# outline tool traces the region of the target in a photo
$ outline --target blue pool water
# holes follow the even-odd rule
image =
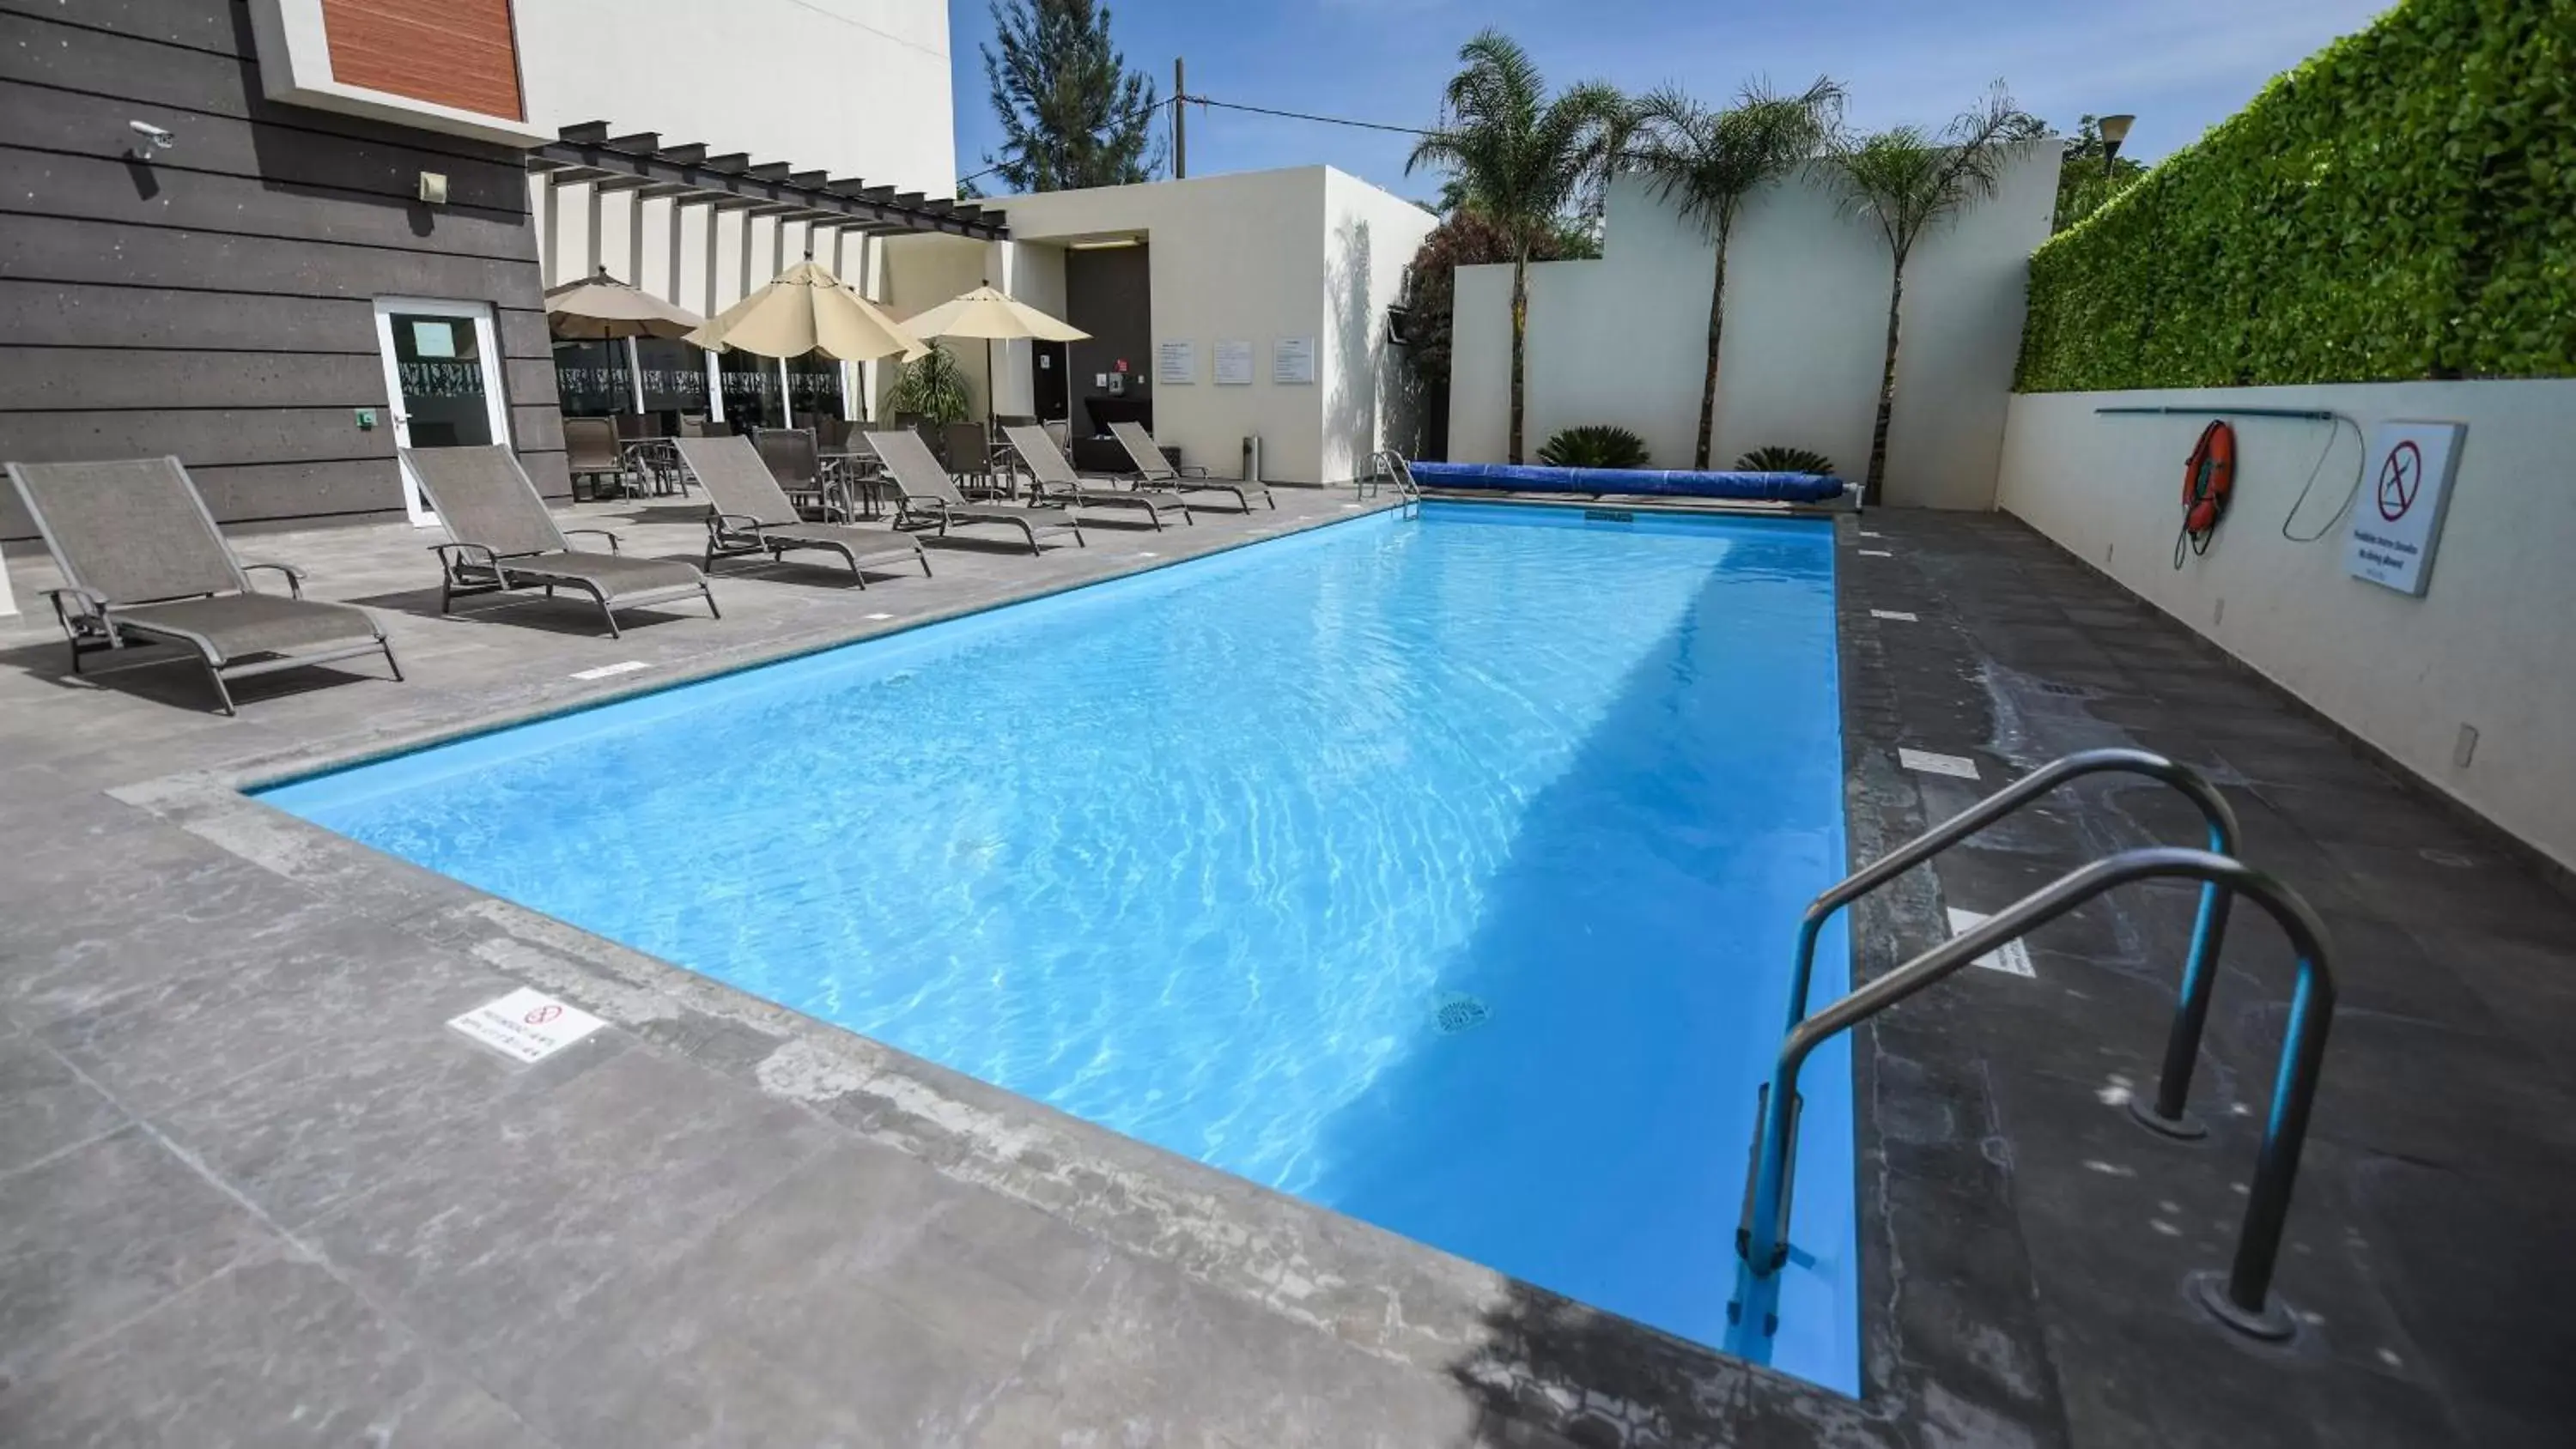
[[[1578,510],[1430,504],[1413,521],[1380,514],[1185,565],[270,789],[271,804],[503,897],[1112,1128],[1696,1341],[1723,1344],[1754,1099],[1781,1034],[1786,970],[1802,905],[1844,872],[1830,527],[1802,522],[1656,518],[1588,523]],[[1858,1387],[1849,1061],[1837,1045],[1811,1064],[1776,1365],[1850,1393]],[[1819,1000],[1843,988],[1840,935],[1819,951]]]

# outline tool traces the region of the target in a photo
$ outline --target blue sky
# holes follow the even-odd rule
[[[1407,125],[1430,124],[1458,45],[1483,25],[1497,25],[1528,47],[1553,85],[1593,77],[1635,91],[1670,82],[1718,100],[1755,75],[1788,85],[1829,73],[1850,87],[1854,124],[1940,123],[2003,78],[2024,107],[2067,129],[2082,112],[2138,114],[2129,153],[2153,161],[2244,105],[2268,79],[2387,8],[2386,0],[1534,0],[1113,0],[1113,33],[1131,65],[1149,71],[1167,93],[1173,56],[1187,56],[1191,91],[1213,98]],[[1401,137],[1193,107],[1189,123],[1192,174],[1328,162],[1407,196],[1430,196],[1437,182],[1402,174],[1410,142]],[[959,169],[975,172],[998,141],[978,49],[993,33],[987,0],[951,0]]]

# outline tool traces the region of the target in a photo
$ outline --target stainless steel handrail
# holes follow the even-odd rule
[[[2085,775],[2114,772],[2138,774],[2167,784],[2193,801],[2208,824],[2209,852],[2226,858],[2237,854],[2238,827],[2233,811],[2219,791],[2193,768],[2152,752],[2127,748],[2107,748],[2076,753],[2051,762],[1893,851],[1817,897],[1802,917],[1791,984],[1786,1027],[1793,1031],[1805,1018],[1817,939],[1823,924],[1845,905],[2069,781]],[[2168,1136],[2193,1139],[2206,1130],[2186,1112],[2188,1089],[2206,1019],[2228,908],[2228,898],[2216,883],[2204,883],[2154,1101],[2133,1099],[2131,1113],[2143,1124]]]
[[[1422,493],[1411,472],[1409,462],[1399,450],[1389,448],[1376,450],[1371,456],[1369,476],[1358,483],[1359,495],[1364,499],[1373,497],[1381,479],[1393,482],[1409,508],[1418,507],[1422,500]]]
[[[1789,1126],[1798,1073],[1819,1044],[1945,978],[1980,956],[2120,885],[2156,878],[2191,878],[2253,898],[2282,926],[2297,954],[2298,975],[2255,1172],[2233,1262],[2227,1274],[2194,1273],[2190,1289],[2204,1308],[2234,1329],[2261,1337],[2286,1338],[2295,1325],[2269,1292],[2336,999],[2323,926],[2307,903],[2282,883],[2231,858],[2179,847],[2150,847],[2096,861],[2046,886],[1798,1023],[1787,1035],[1763,1104],[1741,1244],[1747,1271],[1757,1278],[1769,1278],[1786,1261],[1790,1197],[1786,1176],[1791,1146]]]

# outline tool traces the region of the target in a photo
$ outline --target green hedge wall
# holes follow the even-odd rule
[[[2576,0],[2407,0],[2367,31],[2338,42],[2272,83],[2247,107],[2034,255],[2018,387],[2040,391],[2576,375]]]

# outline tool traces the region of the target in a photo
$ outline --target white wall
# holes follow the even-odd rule
[[[1814,178],[1800,175],[1769,186],[1748,201],[1730,248],[1726,327],[1711,464],[1724,469],[1750,448],[1775,442],[1821,450],[1854,480],[1865,472],[1883,350],[1890,264],[1877,230]],[[1602,259],[1533,266],[1525,439],[1530,455],[1557,429],[1587,423],[1617,423],[1642,435],[1657,466],[1688,467],[1694,456],[1714,251],[1703,235],[1636,177],[1620,177],[1609,190]],[[2027,256],[2048,234],[2056,187],[2058,149],[2041,145],[2009,168],[1997,195],[1928,234],[1909,263],[1887,493],[1890,504],[1988,508],[2022,322]],[[1457,286],[1449,456],[1469,462],[1507,457],[1510,267],[1461,267]]]
[[[949,16],[944,0],[542,0],[522,0],[514,7],[528,120],[549,135],[567,124],[605,120],[616,133],[658,132],[667,144],[704,143],[717,153],[749,152],[755,162],[786,162],[935,196],[952,196],[956,173],[952,113]]]
[[[2023,395],[2012,399],[2002,461],[1999,504],[2490,819],[2565,863],[2576,867],[2576,767],[2567,750],[2576,714],[2576,573],[2565,553],[2576,532],[2576,490],[2565,486],[2576,437],[2576,379]],[[2283,519],[2326,446],[2324,424],[2240,419],[2237,500],[2208,554],[2172,567],[2182,468],[2206,417],[2096,417],[2095,407],[2169,405],[2333,409],[2354,418],[2364,435],[2386,419],[2456,420],[2469,424],[2454,492],[2426,597],[2417,600],[2344,575],[2344,526],[2304,547],[2282,538]],[[2313,534],[2353,485],[2361,446],[2343,429],[2295,526]],[[2472,764],[2452,763],[2460,725],[2480,731]]]
[[[1401,349],[1388,341],[1387,314],[1403,293],[1403,273],[1438,219],[1420,207],[1339,171],[1326,170],[1324,202],[1325,291],[1318,339],[1318,381],[1323,393],[1323,443],[1320,478],[1338,483],[1360,475],[1374,451],[1390,444],[1410,453],[1420,451],[1414,436],[1420,409],[1412,374]]]
[[[1403,267],[1433,223],[1427,213],[1346,175],[1321,166],[999,199],[1019,243],[1062,243],[1087,237],[1142,235],[1149,243],[1154,341],[1188,340],[1197,344],[1197,380],[1185,385],[1156,383],[1153,390],[1157,439],[1222,476],[1236,472],[1244,435],[1264,438],[1264,475],[1279,482],[1343,482],[1377,444],[1385,314]],[[1278,338],[1312,337],[1318,353],[1315,384],[1282,386],[1271,379],[1271,348]],[[1247,340],[1255,346],[1255,381],[1249,387],[1214,385],[1214,347],[1219,339]]]

